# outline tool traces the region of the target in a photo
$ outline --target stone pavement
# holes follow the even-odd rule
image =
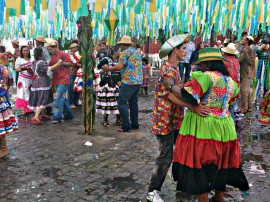
[[[115,124],[115,117],[110,116],[109,120],[112,126],[104,128],[102,124],[102,115],[97,115],[94,134],[90,136],[82,135],[83,127],[81,119],[81,108],[74,109],[75,120],[65,122],[57,125],[52,125],[48,122],[39,126],[31,124],[30,117],[19,116],[19,130],[14,134],[7,136],[8,145],[11,153],[8,158],[0,160],[0,202],[11,201],[21,202],[48,201],[92,201],[115,202],[124,201],[133,202],[145,201],[148,186],[155,158],[158,151],[158,145],[156,139],[150,132],[152,107],[153,103],[153,94],[152,90],[149,97],[139,97],[139,117],[140,129],[127,133],[118,133]],[[269,187],[270,149],[270,138],[269,129],[257,123],[258,111],[247,115],[241,122],[243,129],[239,135],[243,152],[243,166],[251,185],[250,193],[242,193],[229,186],[226,195],[226,201],[269,201],[270,191]],[[175,185],[168,175],[162,188],[162,196],[165,202],[195,201],[195,197],[175,191]],[[84,146],[85,141],[91,141],[92,146]]]

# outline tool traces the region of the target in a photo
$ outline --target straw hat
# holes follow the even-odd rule
[[[223,43],[225,44],[229,43],[230,40],[226,38]]]
[[[226,52],[224,53],[232,54],[236,55],[239,54],[239,53],[236,48],[234,44],[235,43],[230,43],[226,46],[228,47],[222,48],[221,47],[221,51]]]
[[[199,51],[199,56],[198,60],[193,63],[194,64],[198,64],[205,61],[220,60],[225,61],[229,61],[222,57],[222,56],[219,50],[215,48],[209,47],[201,49]]]
[[[67,48],[69,49],[73,48],[78,47],[78,44],[77,43],[73,43]]]
[[[174,48],[183,43],[190,37],[188,34],[184,34],[182,35],[177,35],[173,36],[166,41],[162,46],[159,53],[159,56],[161,59],[168,55]]]
[[[16,44],[18,47],[19,45],[19,41],[15,40],[12,40],[11,43]]]
[[[251,35],[247,35],[249,36],[246,36],[246,38],[252,41],[254,41],[254,39]]]
[[[56,40],[51,38],[50,38],[46,40],[46,45],[45,43],[46,47],[53,46],[57,46],[58,44]]]
[[[124,35],[119,42],[116,43],[119,44],[133,44],[134,43],[131,39],[131,37]]]
[[[38,37],[34,38],[34,40],[45,43],[47,42],[43,36],[36,36]]]

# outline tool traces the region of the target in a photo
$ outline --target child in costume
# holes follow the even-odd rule
[[[143,89],[144,91],[144,95],[147,96],[148,96],[148,88],[149,84],[150,70],[150,64],[149,66],[147,58],[142,58],[142,67],[143,77],[143,81],[140,94],[141,96],[143,93]]]
[[[262,101],[262,105],[261,114],[262,116],[258,121],[263,124],[268,125],[270,126],[270,90],[268,90],[265,95]]]
[[[11,109],[11,104],[9,100],[8,93],[4,86],[5,85],[0,84],[0,158],[2,158],[8,155],[9,153],[9,151],[6,144],[6,140],[5,136],[8,134],[12,133],[13,131],[18,129],[18,126],[13,113]]]
[[[83,74],[82,72],[82,68],[79,68],[76,74],[76,78],[74,82],[74,92],[82,93],[83,80],[82,78]]]

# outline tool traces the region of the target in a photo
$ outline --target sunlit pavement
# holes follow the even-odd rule
[[[10,153],[9,157],[0,161],[0,201],[77,201],[104,201],[108,202],[117,201],[145,201],[148,186],[158,146],[156,139],[150,132],[152,105],[153,107],[153,92],[147,97],[139,97],[139,116],[140,130],[134,130],[129,133],[118,133],[115,124],[115,117],[109,116],[110,127],[102,127],[102,115],[96,115],[95,131],[93,136],[82,135],[83,129],[81,108],[74,109],[74,120],[54,125],[47,122],[39,126],[33,125],[30,120],[31,114],[26,117],[19,115],[19,131],[7,137]],[[270,161],[270,137],[269,128],[263,126],[257,122],[258,110],[245,116],[240,125],[242,129],[239,134],[242,150],[243,167],[251,186],[250,192],[243,193],[229,186],[226,194],[226,201],[269,201],[270,194],[270,179],[269,175]],[[195,201],[195,197],[175,191],[175,184],[168,175],[163,186],[161,195],[165,202],[186,201]],[[91,142],[93,146],[84,146],[87,141]]]

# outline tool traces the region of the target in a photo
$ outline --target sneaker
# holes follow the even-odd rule
[[[150,202],[164,202],[156,190],[152,191],[154,192],[149,192],[147,195],[147,201]]]

